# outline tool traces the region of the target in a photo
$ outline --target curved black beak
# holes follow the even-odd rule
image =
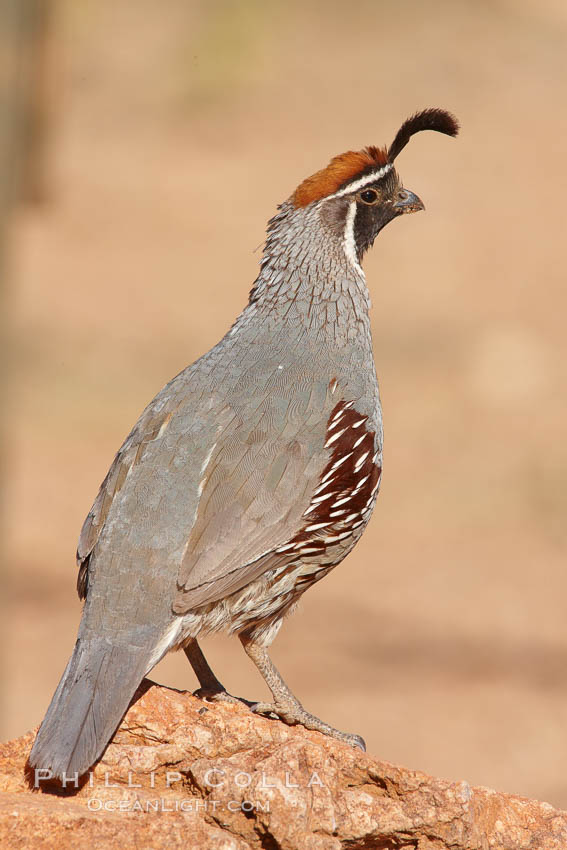
[[[396,198],[393,203],[393,209],[396,210],[397,214],[404,214],[417,212],[425,209],[424,204],[418,196],[407,189],[401,188],[398,192]]]

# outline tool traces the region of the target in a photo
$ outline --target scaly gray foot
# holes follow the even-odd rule
[[[193,696],[209,702],[225,702],[235,704],[243,704],[249,707],[249,708],[256,704],[245,699],[234,696],[223,689],[212,689],[204,687],[201,687],[193,692]]]
[[[366,751],[365,740],[360,735],[346,733],[336,729],[308,712],[299,704],[282,704],[259,702],[251,705],[251,710],[255,713],[265,715],[275,715],[289,725],[301,725],[310,730],[318,731],[326,735],[333,737],[361,750]]]

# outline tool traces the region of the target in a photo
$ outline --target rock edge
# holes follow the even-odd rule
[[[565,850],[567,846],[567,813],[555,810],[551,805],[459,782],[451,782],[377,760],[323,735],[253,715],[245,706],[206,703],[194,696],[144,681],[106,753],[76,789],[71,777],[66,792],[25,769],[35,731],[0,746],[0,847],[68,850],[84,846],[144,850],[157,847],[223,850],[334,850],[359,848],[433,850],[517,850]]]

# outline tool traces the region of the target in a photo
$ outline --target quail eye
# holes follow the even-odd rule
[[[376,190],[372,189],[367,189],[362,191],[360,195],[360,199],[367,204],[374,204],[378,199],[378,194]]]

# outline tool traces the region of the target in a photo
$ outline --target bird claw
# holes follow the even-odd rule
[[[278,718],[284,719],[280,709],[274,704],[262,702],[255,702],[250,705],[250,709],[253,713],[258,714],[263,716],[267,716],[272,715]]]
[[[257,702],[250,705],[250,709],[253,713],[268,717],[272,716],[278,718],[289,725],[302,725],[307,728],[338,739],[366,753],[366,745],[364,739],[359,735],[341,732],[305,711],[301,705],[297,709],[277,705],[273,703]]]
[[[222,702],[237,703],[242,701],[239,698],[235,697],[224,690],[213,690],[201,687],[193,692],[193,696],[206,701],[213,702]]]
[[[359,735],[353,734],[349,736],[352,740],[351,745],[360,749],[364,752],[366,752],[366,744],[364,739]]]
[[[250,708],[255,704],[243,698],[237,697],[224,690],[201,687],[193,692],[193,696],[208,702],[223,702],[231,704],[243,704]]]

